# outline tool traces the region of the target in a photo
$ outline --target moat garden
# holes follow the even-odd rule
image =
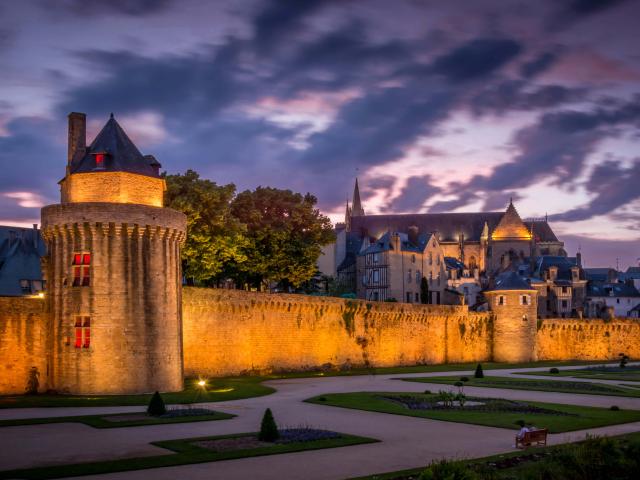
[[[542,362],[523,364],[466,364],[342,370],[329,368],[316,371],[209,379],[188,379],[182,392],[151,395],[81,396],[47,394],[0,397],[0,478],[41,479],[100,475],[104,478],[211,478],[279,478],[400,480],[453,479],[470,480],[531,478],[562,479],[632,479],[640,474],[640,366],[593,362]],[[522,425],[545,430],[548,446],[514,449],[515,437]]]

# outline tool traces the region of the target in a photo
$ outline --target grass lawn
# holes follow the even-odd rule
[[[593,367],[584,369],[568,370],[562,370],[555,374],[548,372],[520,372],[521,374],[530,375],[536,375],[560,377],[571,377],[586,378],[640,382],[640,366],[632,366],[624,368],[614,367],[606,367]]]
[[[550,433],[558,433],[631,422],[640,421],[640,411],[628,410],[612,411],[608,409],[561,404],[553,404],[538,402],[521,402],[533,407],[542,408],[562,413],[530,413],[502,411],[475,411],[470,408],[464,409],[442,409],[438,410],[422,409],[410,409],[401,403],[384,398],[404,395],[430,401],[437,401],[438,395],[432,394],[384,392],[356,392],[352,393],[328,394],[306,400],[311,403],[363,410],[461,423],[466,423],[517,430],[516,421],[523,420],[540,428],[548,428]]]
[[[186,379],[184,391],[171,393],[163,393],[163,398],[167,404],[184,404],[233,400],[267,395],[273,393],[275,389],[262,385],[262,381],[293,378],[309,378],[327,376],[343,376],[441,372],[452,371],[474,371],[477,363],[468,363],[371,368],[358,368],[342,371],[311,371],[282,373],[266,376],[250,376],[215,378],[209,379],[206,391],[196,384],[197,379]],[[40,394],[31,396],[23,395],[0,396],[0,408],[59,407],[115,406],[147,405],[152,394],[138,395],[93,395],[89,396]],[[484,369],[525,368],[601,364],[603,362],[577,361],[546,361],[516,364],[487,362],[482,364]]]
[[[258,435],[255,433],[240,434],[210,437],[203,437],[155,442],[151,444],[170,450],[174,453],[166,455],[121,459],[116,460],[53,466],[7,471],[0,471],[0,479],[20,478],[25,479],[47,479],[118,472],[183,465],[190,464],[277,454],[319,449],[331,448],[377,442],[375,439],[342,434],[337,438],[281,444],[275,443],[269,446],[244,450],[217,452],[198,446],[193,443],[197,441],[239,437],[250,435]],[[216,472],[214,467],[211,472]]]
[[[162,397],[166,404],[187,404],[205,402],[216,402],[268,395],[276,390],[261,384],[265,377],[232,377],[209,379],[205,389],[197,385],[197,379],[188,379],[185,383],[185,388],[182,392],[162,393]],[[26,395],[0,396],[0,408],[51,407],[121,406],[148,405],[152,394],[136,395],[104,395],[88,396],[40,394],[38,395]]]
[[[454,371],[474,371],[478,362],[470,363],[458,363],[431,365],[421,365],[388,367],[357,368],[341,371],[313,371],[282,373],[265,378],[266,379],[291,378],[305,378],[321,376],[344,376],[367,375],[380,375],[441,372]],[[524,368],[547,367],[574,366],[589,365],[601,365],[603,361],[588,361],[574,360],[572,361],[548,361],[517,363],[481,362],[484,370],[499,369]]]
[[[468,381],[464,382],[465,386],[512,389],[584,394],[630,397],[640,397],[640,391],[633,389],[600,383],[582,382],[576,382],[560,380],[550,380],[532,379],[512,377],[497,377],[487,376],[483,378],[475,378],[470,376]],[[437,384],[447,384],[452,385],[460,380],[460,376],[446,376],[442,377],[402,378],[399,380],[415,382]]]
[[[463,462],[468,466],[474,468],[488,466],[511,459],[525,459],[535,456],[541,461],[525,462],[510,468],[506,468],[492,471],[493,475],[487,477],[496,480],[504,479],[513,480],[522,477],[523,470],[535,467],[537,463],[545,463],[548,457],[556,455],[563,452],[568,448],[579,445],[575,443],[541,448],[535,448],[524,451],[519,451],[496,455],[475,459],[470,459]],[[371,475],[348,479],[351,480],[416,480],[419,476],[427,467],[426,464],[424,467]],[[640,433],[634,433],[619,436],[607,437],[615,442],[621,444],[629,442],[640,442]],[[529,478],[548,478],[541,475],[537,475]],[[484,478],[481,474],[480,478]]]
[[[95,428],[116,428],[177,423],[186,423],[204,421],[214,421],[228,419],[235,417],[235,415],[218,412],[212,412],[211,414],[197,415],[188,415],[172,417],[154,417],[150,416],[143,418],[137,418],[129,420],[109,420],[109,418],[126,416],[130,413],[125,412],[116,414],[79,416],[34,418],[9,420],[0,420],[0,428],[4,427],[43,424],[58,423],[82,423]],[[137,414],[145,412],[129,412]]]

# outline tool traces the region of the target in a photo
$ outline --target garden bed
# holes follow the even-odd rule
[[[465,423],[504,428],[516,430],[520,428],[516,423],[520,421],[542,428],[547,428],[551,434],[631,422],[640,421],[640,411],[630,410],[612,410],[604,408],[537,402],[513,402],[509,400],[482,398],[486,405],[482,410],[477,407],[457,407],[443,408],[437,405],[442,398],[437,394],[402,393],[394,392],[355,392],[351,393],[328,394],[308,399],[311,403],[347,408],[394,414],[461,423]],[[416,406],[429,406],[429,408],[409,408],[409,404]]]

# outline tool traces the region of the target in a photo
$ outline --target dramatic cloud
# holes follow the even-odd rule
[[[640,60],[635,51],[640,3],[575,0],[535,3],[519,0],[507,6],[500,0],[433,2],[371,0],[367,2],[319,0],[268,0],[204,2],[197,0],[115,0],[110,2],[63,0],[52,10],[48,2],[18,2],[0,7],[0,59],[4,68],[0,84],[0,219],[35,218],[38,207],[19,206],[57,198],[57,180],[64,174],[66,113],[85,110],[92,135],[113,112],[144,153],[153,153],[171,173],[191,168],[220,183],[234,183],[241,189],[269,185],[317,194],[320,208],[338,220],[358,174],[366,212],[502,209],[512,196],[524,216],[552,213],[570,234],[597,215],[603,232],[630,230],[638,223],[628,203],[638,201],[631,186],[637,181],[638,91]]]

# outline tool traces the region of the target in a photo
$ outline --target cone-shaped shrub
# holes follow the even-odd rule
[[[268,407],[265,412],[262,419],[260,431],[258,437],[259,441],[273,442],[279,438],[279,434],[278,429],[271,411]]]
[[[161,396],[157,390],[151,398],[147,409],[147,413],[152,416],[160,416],[166,414],[166,408],[163,400]]]
[[[477,378],[484,378],[484,376],[482,366],[481,364],[478,364],[475,371],[474,377]]]

